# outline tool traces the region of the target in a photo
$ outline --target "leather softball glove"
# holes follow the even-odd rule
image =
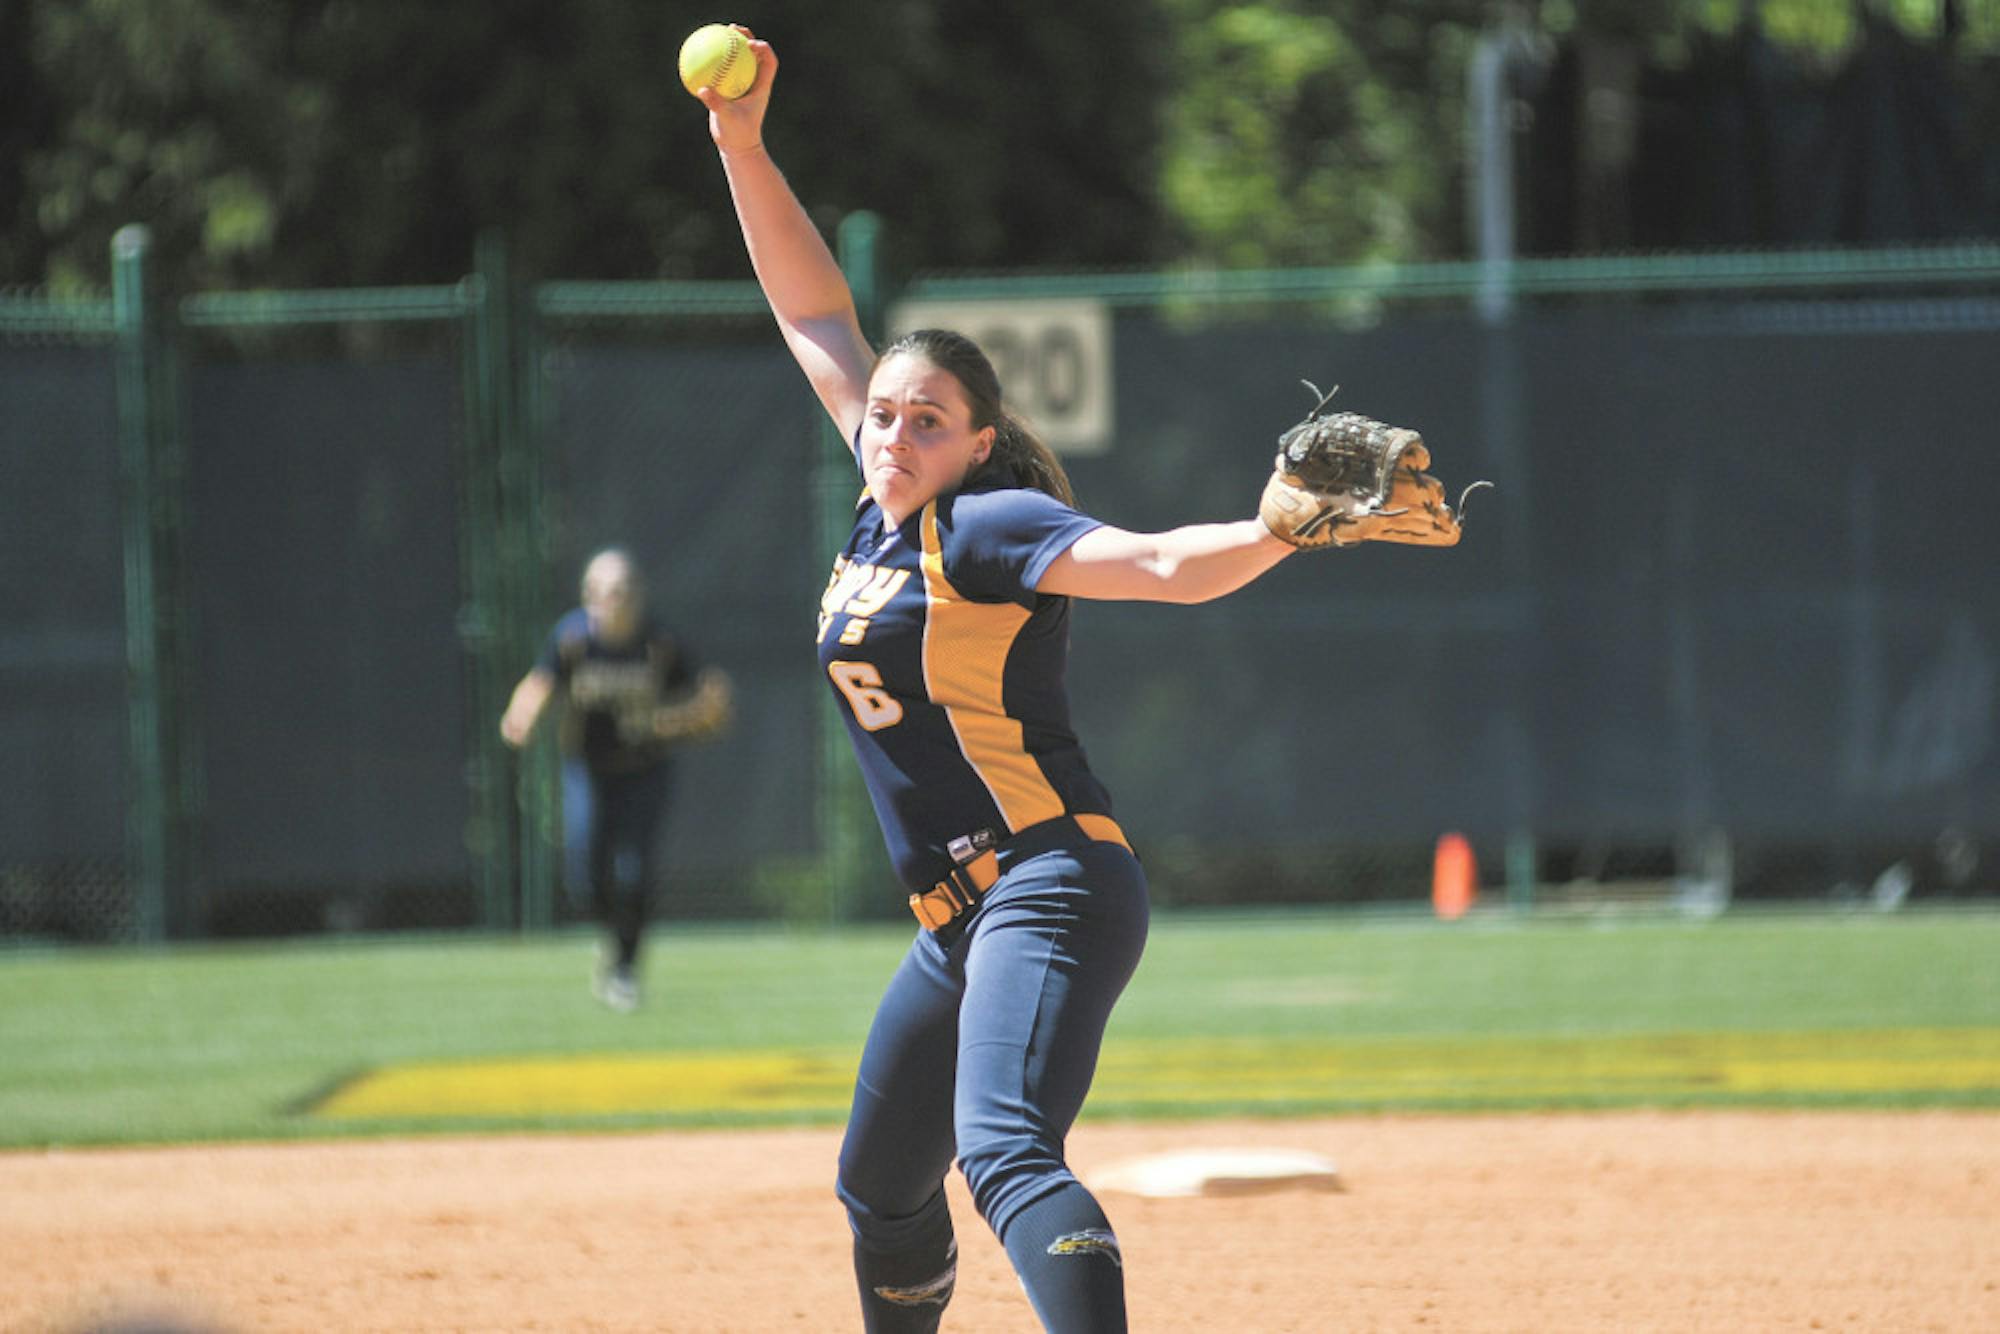
[[[1351,413],[1323,411],[1334,393],[1322,394],[1310,381],[1302,381],[1319,401],[1306,419],[1281,434],[1273,472],[1263,492],[1259,513],[1264,523],[1276,536],[1298,548],[1312,550],[1377,540],[1429,546],[1455,546],[1462,536],[1461,519],[1466,495],[1491,482],[1474,482],[1461,494],[1456,511],[1445,501],[1441,481],[1427,472],[1432,457],[1418,432]]]

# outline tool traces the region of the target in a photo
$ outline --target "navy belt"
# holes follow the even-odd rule
[[[959,863],[929,891],[909,895],[911,912],[924,927],[935,933],[951,925],[977,905],[1001,876],[1001,855],[1018,850],[1026,842],[1049,842],[1050,836],[1080,833],[1086,840],[1115,843],[1129,851],[1131,846],[1114,820],[1101,814],[1064,815],[1027,827],[1002,843],[987,847]]]

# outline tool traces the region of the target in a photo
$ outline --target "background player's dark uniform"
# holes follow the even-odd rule
[[[558,620],[536,665],[553,676],[564,703],[558,740],[562,754],[566,884],[573,898],[584,898],[610,932],[609,986],[631,986],[656,878],[655,849],[671,786],[671,745],[655,736],[652,724],[660,708],[694,682],[697,667],[685,645],[648,616],[628,643],[613,646],[593,633],[587,613],[579,607]]]

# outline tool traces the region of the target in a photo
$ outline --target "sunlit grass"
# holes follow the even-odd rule
[[[1924,1105],[2000,1104],[1990,1059],[2000,1018],[2000,914],[1728,916],[1718,920],[1553,921],[1495,916],[1446,925],[1415,917],[1307,914],[1158,916],[1144,963],[1113,1020],[1094,1110],[1152,1114],[1402,1106],[1501,1107],[1726,1101]],[[431,938],[142,951],[66,951],[0,956],[0,1146],[275,1138],[491,1124],[546,1126],[832,1119],[879,991],[909,939],[903,928],[813,932],[659,929],[645,959],[646,1006],[630,1017],[603,1011],[587,989],[596,946],[582,934],[545,939]],[[725,1073],[735,1052],[765,1071],[812,1068],[811,1097],[730,1099],[722,1073],[706,1106],[612,1102],[482,1115],[334,1118],[306,1114],[324,1094],[369,1072],[427,1063],[527,1062],[541,1070],[574,1058],[698,1058]],[[1206,1062],[1218,1077],[1205,1091],[1187,1082]]]

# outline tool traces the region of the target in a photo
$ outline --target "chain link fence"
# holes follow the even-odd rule
[[[1917,469],[1993,491],[2000,254],[1957,250],[1554,261],[1275,273],[919,276],[894,296],[965,312],[1050,434],[1092,436],[1068,460],[1085,510],[1142,531],[1250,512],[1276,436],[1310,405],[1299,378],[1343,384],[1342,405],[1423,430],[1449,489],[1488,477],[1457,551],[1362,550],[1291,561],[1240,594],[1199,608],[1087,603],[1076,608],[1070,689],[1082,738],[1165,905],[1422,904],[1442,834],[1469,837],[1485,884],[1540,910],[1807,898],[1874,906],[1993,895],[2000,838],[2000,545],[1977,505],[1940,509]],[[548,740],[516,758],[497,741],[498,713],[599,546],[634,549],[665,620],[737,682],[736,729],[679,761],[657,910],[669,918],[893,919],[901,904],[809,652],[816,600],[857,482],[749,284],[515,284],[493,255],[460,285],[395,291],[187,296],[169,305],[0,295],[0,677],[0,940],[117,940],[415,928],[547,929],[582,916],[560,877],[560,797]]]
[[[0,938],[122,940],[138,933],[136,903],[127,865],[125,812],[133,787],[128,758],[124,543],[116,407],[112,312],[109,301],[58,301],[32,291],[0,290],[0,451],[6,482],[0,486],[0,700],[0,896]]]

